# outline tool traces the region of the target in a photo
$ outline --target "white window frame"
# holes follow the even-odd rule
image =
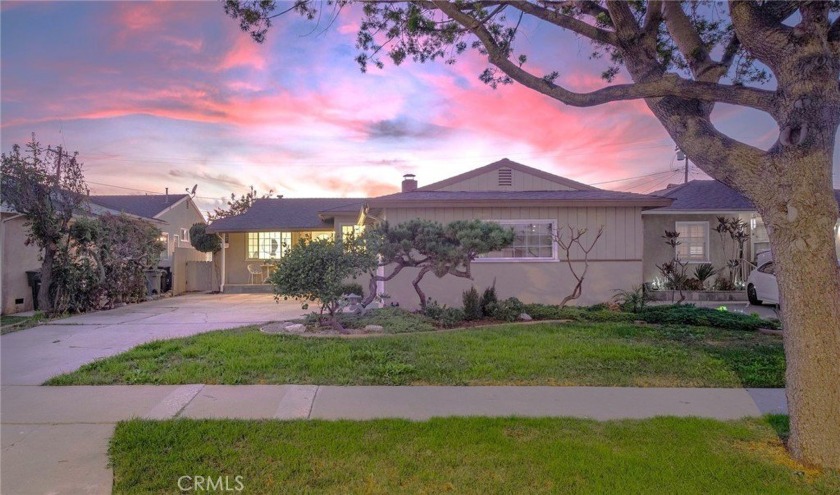
[[[558,247],[552,236],[551,244],[552,252],[551,258],[545,257],[535,258],[531,257],[519,258],[513,257],[495,258],[478,257],[472,262],[481,263],[535,263],[558,262]],[[557,231],[557,219],[517,219],[497,220],[486,220],[484,221],[496,223],[502,226],[509,226],[525,224],[550,224],[552,227],[552,234]]]
[[[271,232],[246,232],[244,236],[245,248],[245,261],[276,261],[280,259],[285,255],[285,251],[291,248],[292,231],[273,231]],[[249,238],[251,234],[256,234],[258,244],[260,243],[259,236],[263,234],[272,234],[274,233],[278,233],[280,238],[278,248],[279,254],[273,258],[267,257],[269,258],[252,257],[250,242]],[[288,236],[288,245],[283,248],[284,237]]]
[[[182,242],[188,242],[190,241],[189,230],[188,228],[181,228],[180,231],[180,238]]]
[[[688,226],[695,225],[703,225],[705,234],[704,253],[704,259],[684,259],[678,258],[681,261],[691,264],[695,264],[710,263],[710,229],[708,221],[675,221],[675,231],[679,232],[679,226],[684,225]],[[676,239],[680,242],[682,242],[686,239],[681,236]],[[677,259],[677,252],[680,246],[676,246],[674,255]]]

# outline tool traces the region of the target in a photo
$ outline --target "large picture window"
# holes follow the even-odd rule
[[[556,253],[553,235],[553,221],[545,220],[496,220],[495,222],[505,227],[512,228],[515,235],[514,241],[512,245],[499,251],[490,252],[482,255],[478,258],[483,261],[529,261],[556,260]]]
[[[678,240],[680,244],[676,246],[676,258],[683,261],[692,262],[709,262],[709,222],[676,222],[675,229],[680,234]]]
[[[249,232],[247,235],[247,258],[262,260],[280,259],[284,254],[292,245],[292,238],[290,232]]]

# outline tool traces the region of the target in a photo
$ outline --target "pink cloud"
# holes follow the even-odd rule
[[[220,70],[226,70],[238,67],[246,67],[258,70],[264,70],[266,67],[266,45],[259,44],[253,41],[250,37],[243,35],[239,35],[234,38],[233,45],[230,50],[226,53],[217,69]]]

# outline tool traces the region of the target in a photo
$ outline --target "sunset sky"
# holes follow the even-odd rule
[[[13,144],[26,142],[34,131],[40,142],[79,151],[92,192],[102,194],[179,193],[198,183],[197,200],[205,211],[230,192],[243,193],[251,186],[291,197],[374,196],[396,191],[404,173],[416,173],[421,186],[506,157],[557,174],[605,188],[648,192],[683,179],[675,161],[674,144],[642,102],[614,103],[587,109],[570,108],[521,86],[504,86],[494,90],[477,80],[487,61],[473,51],[453,65],[407,63],[361,74],[355,61],[355,38],[360,16],[358,10],[344,11],[332,25],[324,17],[319,26],[290,15],[276,22],[263,45],[254,43],[223,10],[221,2],[172,3],[106,2],[0,3],[2,47],[2,150],[7,153]],[[519,41],[540,73],[558,69],[561,82],[577,90],[598,88],[603,62],[589,60],[589,44],[548,26],[525,21]],[[777,138],[773,121],[758,113],[719,105],[714,114],[718,128],[734,137],[765,148]],[[835,151],[835,188],[838,182],[840,158]],[[693,168],[693,178],[704,175]]]

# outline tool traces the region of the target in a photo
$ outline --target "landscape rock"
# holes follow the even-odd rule
[[[526,313],[521,313],[518,318],[521,321],[532,321],[533,319],[531,316]]]
[[[261,332],[269,334],[292,333],[303,333],[306,329],[305,325],[289,322],[276,322],[264,326],[260,328]]]
[[[364,328],[365,333],[374,333],[381,332],[385,329],[382,326],[378,325],[366,325]]]
[[[293,324],[285,326],[285,330],[286,332],[295,333],[303,333],[306,329],[305,325],[301,324]]]

